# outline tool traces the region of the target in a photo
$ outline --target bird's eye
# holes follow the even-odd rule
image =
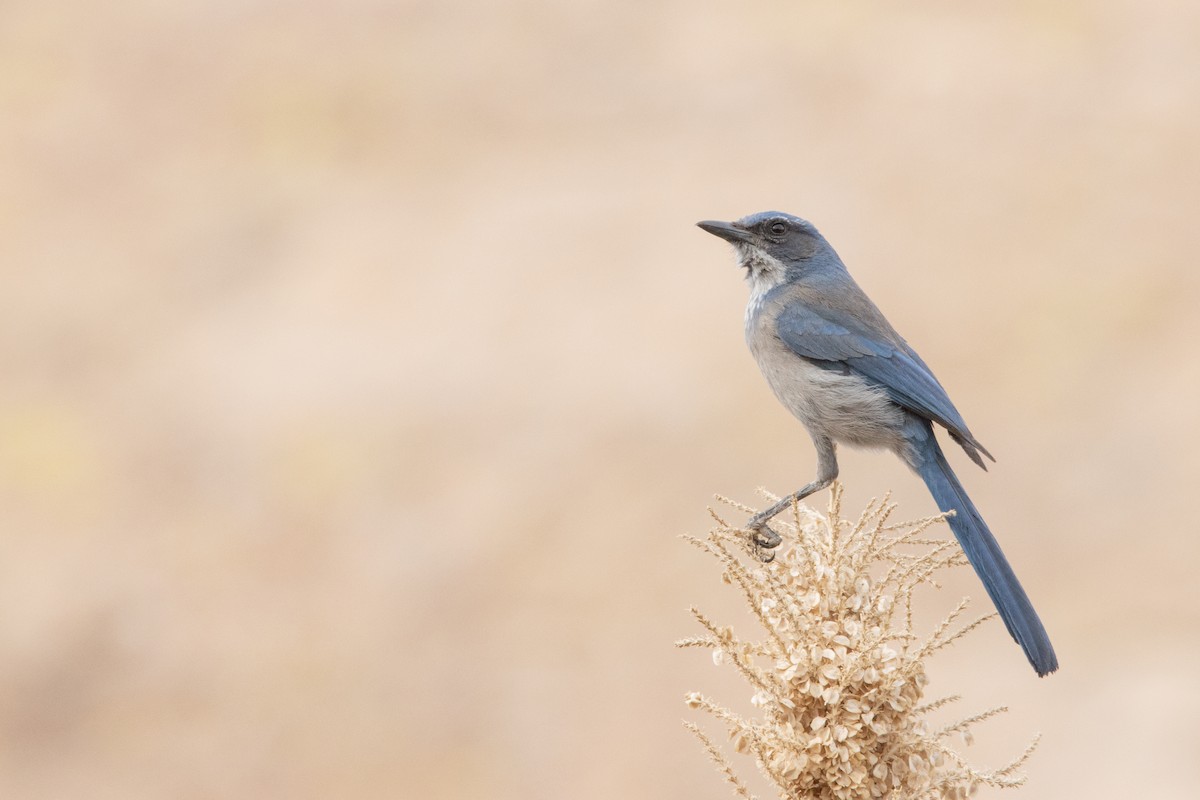
[[[782,236],[787,232],[788,228],[787,224],[781,220],[777,220],[769,225],[769,231],[774,236]]]

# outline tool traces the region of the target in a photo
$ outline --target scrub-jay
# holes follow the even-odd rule
[[[775,395],[807,428],[817,450],[817,479],[752,518],[748,524],[761,553],[780,544],[780,538],[766,523],[794,502],[829,486],[837,476],[836,443],[891,450],[923,479],[941,511],[954,511],[950,526],[1005,623],[1039,676],[1057,670],[1057,659],[1045,629],[998,544],[949,465],[935,437],[932,423],[941,424],[974,462],[986,469],[982,456],[995,460],[973,435],[930,369],[889,323],[851,277],[837,253],[811,223],[785,213],[771,211],[754,214],[734,222],[701,221],[698,227],[732,243],[751,289],[745,316],[745,336],[751,351]]]

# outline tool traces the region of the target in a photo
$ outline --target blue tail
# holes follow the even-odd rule
[[[911,436],[917,462],[914,467],[925,482],[940,510],[956,512],[947,521],[971,564],[982,581],[1010,634],[1023,649],[1029,661],[1040,677],[1058,669],[1057,657],[1046,632],[1030,601],[992,534],[950,467],[927,422],[923,425],[928,436]]]

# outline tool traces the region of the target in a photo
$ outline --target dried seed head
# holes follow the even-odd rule
[[[762,717],[751,721],[692,692],[685,702],[715,715],[727,726],[734,752],[750,755],[785,798],[968,797],[980,785],[1011,788],[1025,781],[1016,771],[1032,753],[1032,745],[1012,764],[990,773],[971,768],[949,745],[955,733],[970,743],[970,726],[999,712],[993,709],[931,733],[925,716],[951,699],[921,705],[927,680],[924,660],[978,624],[959,624],[965,601],[932,634],[921,639],[912,629],[912,594],[936,571],[962,563],[958,546],[924,538],[926,529],[945,518],[934,517],[900,525],[888,522],[895,505],[872,503],[856,522],[840,519],[841,489],[835,485],[827,518],[804,506],[794,507],[790,522],[781,514],[771,524],[785,539],[774,562],[764,566],[749,555],[746,533],[712,514],[718,523],[706,540],[692,540],[722,563],[724,581],[738,588],[767,635],[759,642],[741,641],[730,628],[716,626],[696,611],[697,619],[707,628],[715,664],[733,666],[753,687],[751,701]],[[739,794],[749,797],[722,752],[698,732],[709,753]],[[684,640],[680,646],[694,646],[696,640]]]

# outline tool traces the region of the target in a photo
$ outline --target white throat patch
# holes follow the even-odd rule
[[[746,244],[739,244],[737,248],[740,265],[747,269],[746,279],[750,287],[750,296],[745,318],[748,323],[757,311],[765,295],[772,289],[786,281],[786,269],[783,263],[756,247]]]

